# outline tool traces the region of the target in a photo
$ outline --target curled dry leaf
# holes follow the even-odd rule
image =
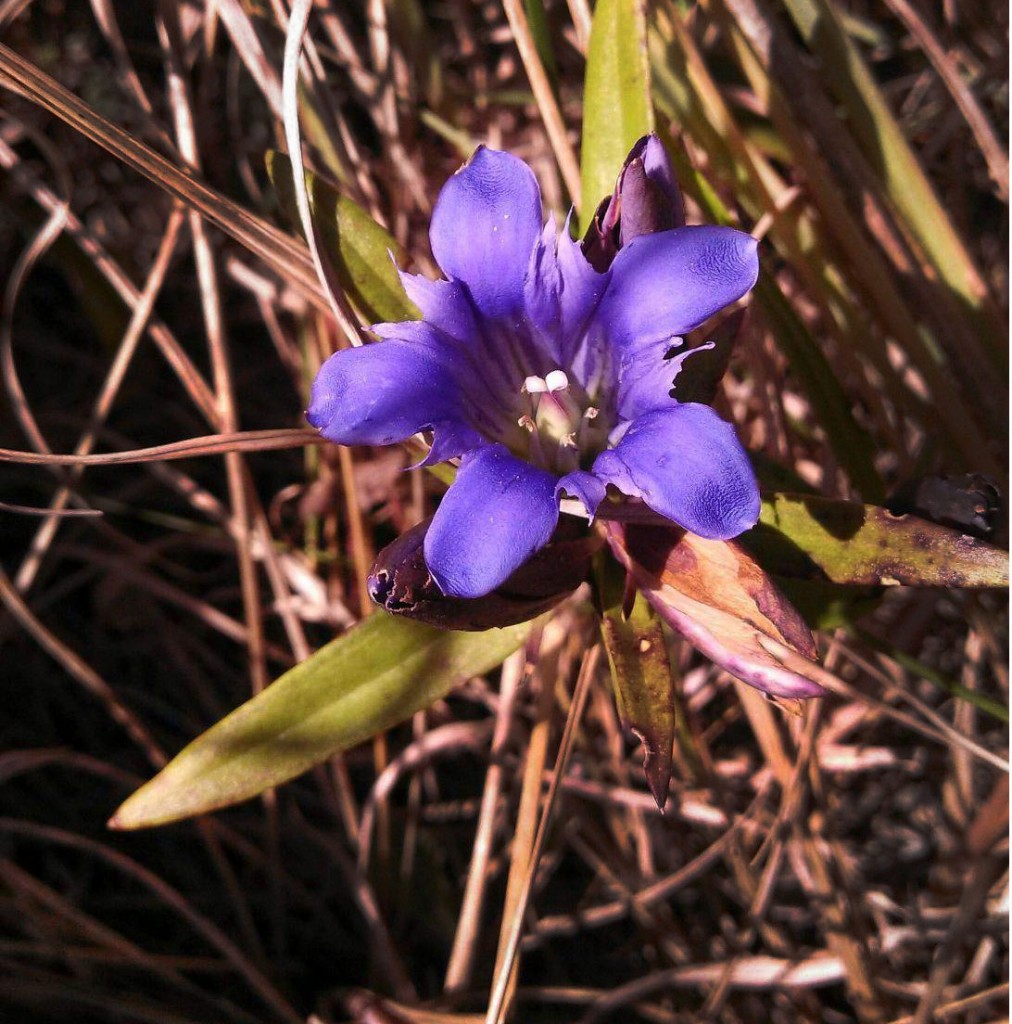
[[[710,659],[736,677],[776,698],[803,698],[823,695],[824,690],[818,683],[799,672],[788,670],[762,645],[761,638],[766,636],[786,645],[814,663],[817,654],[814,639],[806,624],[762,569],[736,542],[710,541],[674,528],[610,522],[601,525],[613,552],[659,615]]]

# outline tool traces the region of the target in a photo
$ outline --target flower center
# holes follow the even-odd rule
[[[606,444],[607,430],[598,409],[580,385],[571,381],[564,370],[556,368],[543,377],[532,375],[526,377],[521,388],[521,415],[516,422],[524,433],[525,449],[516,453],[531,462],[558,474],[564,474],[581,467],[588,468],[594,457]]]

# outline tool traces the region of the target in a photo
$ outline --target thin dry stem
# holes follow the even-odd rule
[[[506,918],[510,923],[505,944],[500,946],[495,973],[495,981],[486,1015],[486,1024],[500,1024],[508,1013],[511,990],[515,991],[515,971],[525,915],[548,830],[548,823],[568,761],[587,697],[601,657],[601,648],[598,644],[587,653],[581,666],[555,763],[552,782],[546,795],[536,834],[525,859],[522,885]]]

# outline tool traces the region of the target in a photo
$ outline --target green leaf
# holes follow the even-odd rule
[[[311,209],[320,247],[343,290],[369,323],[394,322],[420,318],[419,312],[406,295],[396,268],[405,259],[403,251],[393,237],[360,207],[342,194],[331,184],[311,172],[307,172],[306,179]],[[291,163],[285,154],[270,151],[267,155],[267,169],[283,208],[291,212],[295,210]]]
[[[1003,588],[1008,586],[1008,553],[989,544],[911,515],[897,516],[880,507],[799,494],[764,495],[760,525],[739,539],[771,573],[802,579],[819,579],[850,585],[886,585],[895,584],[952,587]]]
[[[672,768],[672,756],[676,723],[674,682],[661,623],[642,594],[637,593],[628,618],[623,613],[621,594],[604,611],[601,621],[602,635],[610,664],[617,706],[624,725],[637,735],[643,746],[643,767],[648,785],[659,809],[666,803]]]
[[[654,127],[651,101],[644,11],[641,0],[599,0],[595,8],[590,35],[584,91],[584,111],[581,160],[584,222],[589,222],[599,202],[612,191],[624,161],[634,143]]]
[[[492,670],[524,642],[531,628],[531,623],[479,633],[450,632],[379,612],[322,648],[192,742],[154,778],[126,800],[110,821],[111,828],[136,829],[168,823],[246,800],[295,777],[325,759],[403,721],[433,703],[465,679]]]

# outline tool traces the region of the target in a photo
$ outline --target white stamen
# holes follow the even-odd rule
[[[560,447],[577,448],[576,437],[575,431],[567,434],[560,441]]]
[[[599,410],[594,407],[588,407],[584,413],[584,417],[588,420],[592,420],[596,418],[599,414]]]
[[[534,420],[529,415],[523,415],[517,421],[518,425],[529,432],[533,434],[537,428]]]
[[[544,382],[549,392],[557,392],[569,389],[569,382],[566,373],[560,369],[555,369],[547,374]]]
[[[524,382],[521,391],[531,394],[539,394],[544,393],[550,390],[545,379],[533,375],[527,377]]]

